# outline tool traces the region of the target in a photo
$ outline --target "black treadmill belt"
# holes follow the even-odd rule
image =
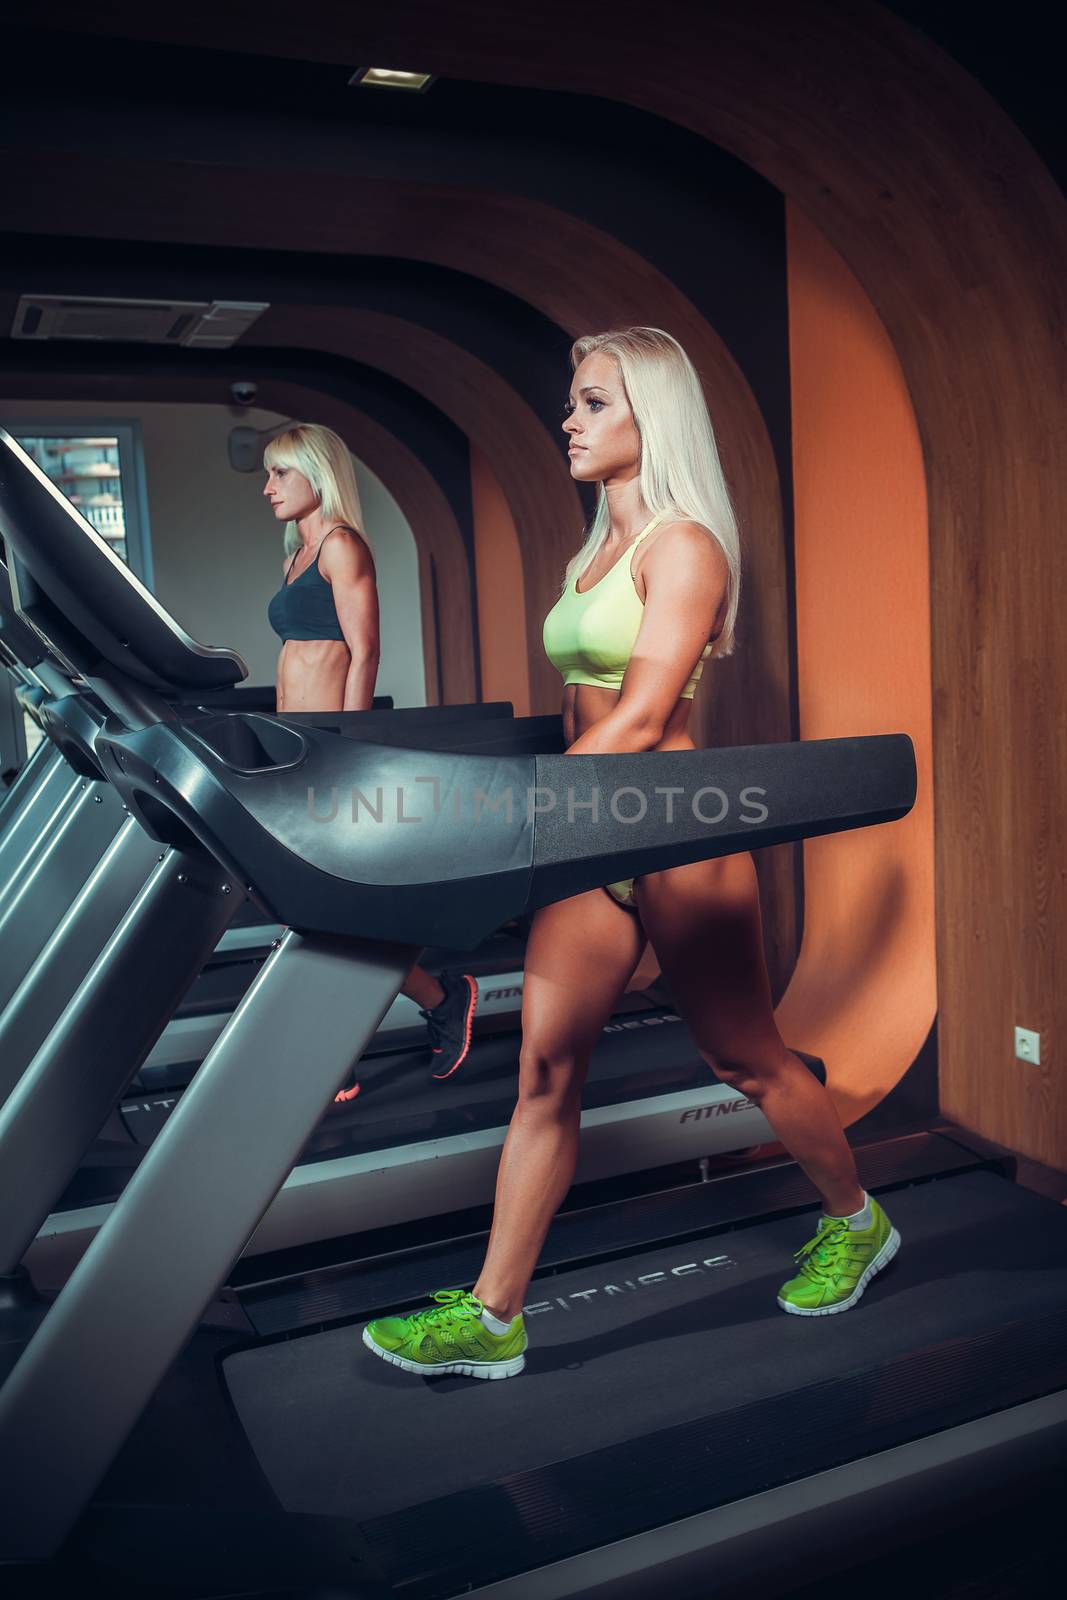
[[[904,1240],[899,1255],[850,1313],[817,1318],[787,1316],[774,1298],[817,1214],[763,1224],[537,1281],[531,1288],[527,1369],[517,1380],[421,1379],[393,1369],[361,1347],[358,1325],[266,1345],[231,1356],[222,1367],[235,1407],[272,1489],[286,1511],[356,1519],[389,1579],[414,1595],[450,1594],[462,1582],[483,1582],[678,1518],[1067,1385],[1067,1213],[995,1175],[980,1171],[903,1190],[888,1197],[887,1209]]]
[[[517,1088],[520,1034],[516,1030],[476,1038],[467,1059],[452,1080],[432,1080],[428,1048],[397,1050],[363,1057],[355,1072],[362,1088],[358,1097],[344,1107],[330,1107],[300,1157],[301,1165],[367,1153],[425,1139],[449,1137],[505,1125],[513,1112]],[[698,1054],[681,1018],[664,1006],[614,1016],[595,1049],[583,1095],[583,1107],[589,1109],[705,1087],[712,1093],[718,1080]],[[118,1108],[135,1142],[151,1145],[180,1099],[180,1089],[153,1093],[131,1093]],[[821,1076],[821,1062],[812,1067]]]
[[[194,981],[175,1014],[184,1018],[205,1016],[233,1011],[244,996],[269,956],[269,945],[253,952],[241,951],[222,957],[215,957]]]
[[[328,1130],[335,1155],[342,1118],[347,1123],[353,1151],[372,1150],[429,1134],[436,1137],[501,1125],[509,1120],[515,1105],[521,1037],[518,1031],[478,1039],[453,1080],[438,1083],[430,1077],[428,1050],[394,1052],[363,1059],[356,1070],[362,1092],[342,1113],[329,1113]],[[718,1080],[697,1052],[683,1021],[666,1007],[612,1019],[595,1048],[582,1098],[584,1110],[697,1087],[713,1088]],[[313,1150],[307,1150],[301,1160],[316,1159]]]

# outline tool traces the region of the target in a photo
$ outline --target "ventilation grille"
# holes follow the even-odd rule
[[[18,302],[12,332],[13,338],[41,340],[56,339],[128,342],[222,349],[230,347],[269,307],[269,303],[224,301],[155,301],[24,294]]]

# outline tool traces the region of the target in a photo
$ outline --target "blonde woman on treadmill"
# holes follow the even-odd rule
[[[265,494],[278,521],[286,522],[284,581],[269,603],[268,619],[282,641],[276,676],[278,713],[356,711],[371,708],[379,661],[379,608],[373,557],[366,538],[351,454],[336,433],[317,424],[296,424],[272,440],[264,452]],[[471,974],[442,972],[440,980],[416,965],[400,991],[416,1002],[427,1024],[435,1079],[449,1078],[468,1054],[478,990]],[[338,1092],[337,1103],[349,1101],[360,1092],[358,1080]]]
[[[514,1376],[525,1366],[524,1299],[550,1223],[571,1185],[578,1151],[581,1092],[593,1047],[649,940],[674,1000],[702,1055],[717,1076],[757,1104],[821,1196],[823,1211],[815,1236],[798,1253],[799,1270],[778,1291],[778,1306],[793,1315],[820,1316],[848,1310],[899,1247],[899,1237],[877,1202],[859,1185],[854,1159],[830,1095],[782,1040],[775,1023],[765,962],[754,862],[746,852],[660,871],[567,898],[537,911],[526,950],[519,1094],[500,1162],[492,1228],[485,1262],[472,1291],[440,1290],[424,1311],[372,1321],[362,1335],[369,1350],[408,1373],[458,1373],[488,1379]],[[678,341],[656,328],[632,328],[578,339],[571,352],[573,376],[565,420],[572,479],[598,484],[596,515],[543,627],[546,652],[563,676],[563,720],[569,755],[694,749],[688,726],[693,693],[706,663],[733,651],[741,566],[738,535],[699,378]]]

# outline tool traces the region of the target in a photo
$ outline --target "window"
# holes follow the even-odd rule
[[[140,423],[83,417],[63,420],[4,419],[4,426],[150,591],[154,588]],[[0,793],[24,754],[15,729],[8,729],[0,707],[0,732],[10,732],[0,751]],[[25,754],[32,754],[42,735],[30,717],[24,717]],[[13,684],[3,683],[0,688],[13,716]]]
[[[68,421],[21,421],[5,423],[11,433],[45,473],[150,590],[153,586],[140,427],[136,421],[119,422],[85,418]]]

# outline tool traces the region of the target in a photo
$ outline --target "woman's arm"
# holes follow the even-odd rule
[[[366,710],[372,705],[380,655],[379,612],[374,565],[369,549],[360,537],[343,529],[337,529],[324,545],[319,560],[320,571],[331,584],[338,618],[351,658],[345,684],[342,710]]]
[[[644,613],[616,706],[568,748],[570,754],[622,753],[652,750],[660,742],[670,717],[708,641],[728,585],[729,569],[723,550],[697,523],[675,523],[658,537],[642,563],[641,574],[645,587]]]
[[[282,663],[284,652],[284,642],[279,651],[276,663],[275,676],[276,702],[275,708],[277,713],[284,711],[284,699],[282,689]],[[287,580],[290,562],[290,558],[286,555],[282,559],[283,575],[283,580]]]

